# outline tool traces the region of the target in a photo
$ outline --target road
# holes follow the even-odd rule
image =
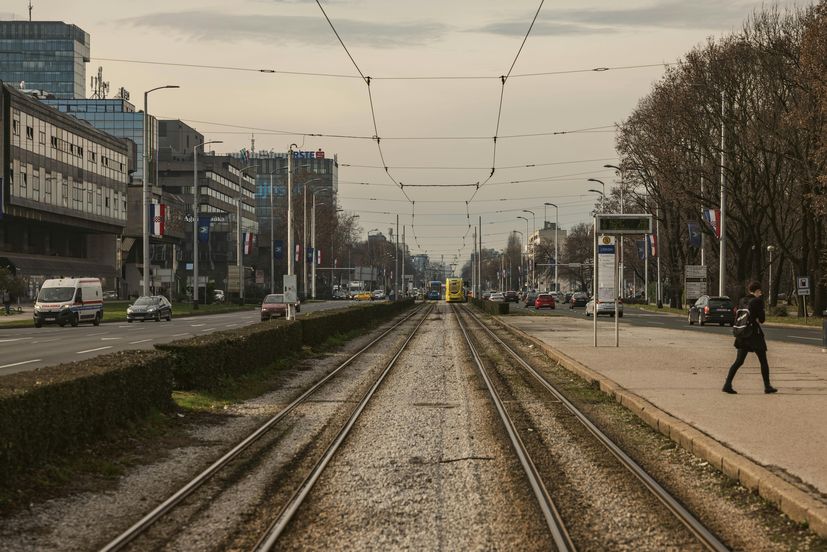
[[[716,324],[703,326],[695,325],[690,326],[685,316],[647,311],[627,305],[624,309],[624,317],[620,319],[620,325],[631,325],[658,328],[665,328],[696,332],[712,333],[731,336],[731,328],[727,326],[722,327]],[[768,343],[773,341],[815,346],[820,346],[822,339],[822,331],[819,320],[819,326],[784,327],[772,326],[763,326]],[[568,305],[560,305],[553,311],[543,310],[542,313],[554,316],[568,316],[586,319],[583,306],[571,310]],[[598,317],[598,323],[601,328],[605,325],[614,325],[614,319],[606,315]],[[511,303],[511,312],[519,312],[523,309],[522,304],[516,305]]]
[[[198,316],[176,317],[170,322],[118,322],[104,323],[97,327],[90,325],[82,325],[75,327],[46,326],[42,328],[0,330],[0,376],[52,365],[86,359],[99,355],[130,349],[151,349],[154,345],[207,333],[243,327],[261,321],[258,309],[246,311]],[[349,307],[355,303],[342,300],[303,304],[300,316],[311,312]]]

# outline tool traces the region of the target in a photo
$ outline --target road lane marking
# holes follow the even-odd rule
[[[232,323],[230,324],[226,324],[225,327],[231,327],[236,326],[239,324],[237,323]]]
[[[89,337],[92,337],[100,335],[104,335],[109,332],[99,332],[95,333],[86,335]]]
[[[8,368],[27,364],[32,363],[39,362],[43,359],[32,359],[34,360],[30,360],[13,363],[0,366],[0,369]]]
[[[56,341],[57,341],[61,338],[56,338],[52,339],[48,339],[35,341],[31,342],[31,344],[39,344],[48,343]]]
[[[33,339],[33,337],[25,337],[21,338],[0,339],[0,343],[5,343],[18,341],[30,339]]]
[[[205,332],[212,331],[216,330],[216,328],[205,328],[207,329],[202,329],[201,332]]]
[[[786,337],[795,339],[810,340],[816,341],[820,341],[823,339],[819,338],[817,338],[798,336],[794,336],[790,335]]]
[[[101,347],[87,350],[81,351],[76,352],[76,354],[83,354],[112,348],[112,346],[103,346],[105,347]]]
[[[131,342],[128,344],[137,344],[147,342],[152,340],[150,339],[142,339],[144,340],[133,341],[135,342]]]
[[[201,327],[207,325],[204,323],[200,323],[202,324],[191,324],[191,327]]]
[[[190,333],[188,332],[186,333],[181,333],[172,335],[171,337],[178,337],[190,335]]]
[[[110,340],[117,340],[124,339],[121,337],[104,337],[100,339],[103,341]]]

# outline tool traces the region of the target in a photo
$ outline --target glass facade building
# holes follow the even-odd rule
[[[143,183],[144,122],[144,112],[135,112],[135,107],[125,99],[48,99],[40,101],[63,112],[89,122],[93,126],[114,136],[122,138],[127,138],[136,144],[135,171],[132,176],[132,184]],[[155,171],[154,153],[157,136],[157,122],[155,118],[150,116],[151,131],[149,135],[149,155],[150,183],[155,183]]]
[[[75,25],[57,22],[0,21],[0,80],[19,87],[20,83],[24,83],[22,87],[29,90],[42,90],[62,99],[85,97],[86,75],[86,64],[90,59],[90,36]]]

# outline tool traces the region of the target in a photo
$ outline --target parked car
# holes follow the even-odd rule
[[[338,289],[333,292],[332,298],[335,300],[345,300],[350,298],[350,296],[347,291],[347,290],[342,289]]]
[[[585,307],[589,301],[589,297],[586,293],[580,292],[576,292],[571,295],[570,302],[570,310],[581,306]]]
[[[538,310],[542,308],[546,308],[555,309],[557,304],[553,295],[549,293],[542,293],[537,296],[535,303],[535,309]]]
[[[529,307],[534,306],[537,297],[537,293],[534,291],[531,291],[527,292],[524,298],[524,307],[528,308]]]
[[[224,290],[217,289],[213,291],[213,302],[218,303],[224,303],[226,299]]]
[[[506,301],[504,293],[498,292],[494,293],[492,293],[488,300],[492,302],[501,302],[499,303],[506,302]]]
[[[517,303],[519,302],[519,298],[517,292],[513,290],[509,290],[504,293],[505,301],[508,302],[512,302]]]
[[[575,294],[571,292],[566,292],[564,298],[564,303],[570,303],[573,295]]]
[[[732,299],[726,296],[701,296],[689,309],[688,316],[688,324],[693,326],[696,322],[702,326],[708,323],[717,323],[722,326],[725,324],[733,325],[735,320],[736,307]]]
[[[261,305],[261,321],[267,321],[274,317],[285,316],[286,318],[288,304],[285,300],[284,294],[267,294],[264,298]],[[297,313],[300,312],[300,303],[297,301],[294,305]]]
[[[102,295],[104,301],[105,300],[114,300],[118,299],[118,296],[116,291],[112,290],[107,290],[109,291],[104,291]]]
[[[153,320],[159,322],[162,318],[171,321],[172,317],[172,306],[168,300],[162,296],[141,296],[131,305],[127,309],[127,322]]]
[[[490,297],[492,294],[492,292],[490,291],[484,291],[482,294],[482,299],[485,300],[490,299]]]
[[[374,290],[373,295],[373,299],[377,300],[381,300],[385,299],[385,294],[384,290],[378,289],[380,290]]]
[[[612,316],[615,314],[615,303],[605,301],[603,302],[598,302],[597,315],[606,314]],[[591,298],[586,305],[585,312],[585,316],[591,316],[594,311],[594,298]],[[618,317],[623,317],[623,304],[622,300],[618,300]]]

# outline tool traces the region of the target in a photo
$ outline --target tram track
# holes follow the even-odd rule
[[[627,473],[632,475],[661,506],[689,532],[702,549],[720,551],[727,550],[726,546],[675,498],[597,427],[570,401],[517,352],[497,335],[474,313],[466,307],[454,307],[454,313],[468,347],[510,437],[514,448],[522,463],[558,550],[576,550],[575,540],[568,536],[567,522],[571,526],[571,519],[564,521],[564,514],[550,515],[547,511],[554,512],[558,510],[550,500],[544,481],[551,480],[548,476],[543,479],[516,429],[522,425],[525,432],[525,424],[515,420],[514,410],[520,410],[516,400],[503,401],[496,387],[508,387],[503,383],[508,377],[499,373],[498,365],[507,364],[522,371],[531,383],[526,385],[542,391],[534,394],[539,402],[543,401],[560,405],[576,423],[586,431]],[[500,358],[488,361],[492,368],[486,368],[483,357],[490,358],[492,354]],[[536,443],[536,434],[523,435]],[[480,353],[485,348],[497,352]],[[470,320],[474,327],[472,331],[466,321]],[[515,430],[516,436],[511,436],[511,429]],[[552,495],[557,499],[552,488]]]
[[[268,434],[272,434],[284,419],[301,406],[313,402],[313,397],[336,377],[345,374],[345,368],[353,365],[378,345],[390,339],[404,325],[420,314],[421,319],[414,325],[414,329],[408,333],[403,345],[393,358],[397,358],[401,352],[431,312],[433,305],[423,305],[399,320],[346,359],[256,429],[209,466],[176,491],[170,495],[144,516],[100,549],[103,552],[112,552],[124,549],[150,532],[152,528],[186,502],[188,498],[229,467],[244,462],[252,462],[247,458],[252,447]]]

